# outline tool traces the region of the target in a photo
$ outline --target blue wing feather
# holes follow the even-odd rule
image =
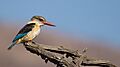
[[[27,33],[31,31],[33,28],[35,24],[36,23],[31,23],[26,25],[18,32],[18,33],[14,39],[13,42],[14,42],[19,39],[25,36],[26,34],[27,36]]]
[[[22,33],[24,34],[19,34],[14,38],[13,42],[14,42],[19,39],[25,36],[26,35],[28,34],[26,33]]]

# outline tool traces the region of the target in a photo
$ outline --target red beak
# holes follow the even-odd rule
[[[49,22],[44,22],[45,25],[51,26],[55,27],[55,25]]]

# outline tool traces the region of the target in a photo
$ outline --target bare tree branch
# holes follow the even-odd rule
[[[56,67],[74,67],[89,66],[94,66],[109,67],[116,67],[116,66],[112,64],[108,61],[102,60],[97,60],[88,58],[85,53],[86,53],[87,49],[85,49],[80,53],[79,54],[78,50],[74,50],[68,49],[62,46],[58,47],[45,45],[44,44],[40,44],[33,42],[27,42],[29,43],[24,43],[25,48],[29,51],[34,54],[37,54],[38,56],[40,55],[43,60],[45,60],[46,63],[49,61],[57,65]]]

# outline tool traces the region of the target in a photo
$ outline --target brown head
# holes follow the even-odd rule
[[[54,26],[55,26],[55,25],[47,21],[46,20],[44,17],[40,16],[33,16],[31,19],[31,21],[36,20],[40,21],[43,25]]]

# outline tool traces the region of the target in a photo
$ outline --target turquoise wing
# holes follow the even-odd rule
[[[19,39],[25,36],[26,35],[28,34],[26,33],[22,34],[18,34],[14,39],[13,42],[14,42]]]
[[[32,31],[32,30],[34,27],[35,23],[32,23],[25,25],[18,33],[12,42],[14,42],[19,39],[25,36],[25,34],[26,36],[28,32]]]

